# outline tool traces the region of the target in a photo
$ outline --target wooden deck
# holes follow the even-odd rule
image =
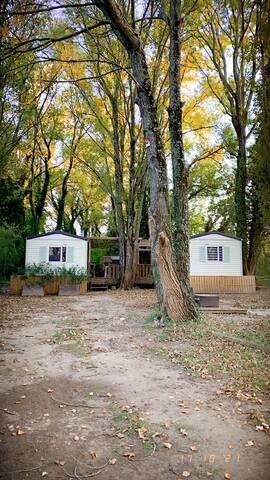
[[[252,293],[256,291],[255,276],[191,276],[190,280],[194,293],[216,294],[227,293]],[[103,277],[94,277],[90,279],[90,286],[96,287],[100,286],[101,288],[107,285],[107,286],[118,285],[119,277],[119,265],[109,265],[106,269]],[[135,282],[136,285],[143,285],[152,286],[154,285],[151,265],[145,264],[138,264],[137,266]]]
[[[190,281],[192,287],[195,293],[252,293],[256,291],[255,276],[191,276]]]

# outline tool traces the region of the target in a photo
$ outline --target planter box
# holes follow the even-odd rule
[[[42,285],[44,288],[44,295],[58,295],[60,285],[69,285],[74,284],[69,277],[46,279],[46,277],[41,275],[34,276],[28,277],[24,275],[12,275],[10,283],[10,291],[12,295],[22,295],[22,291],[24,286],[31,285]],[[87,293],[87,281],[82,281],[79,285],[79,294],[83,294]]]

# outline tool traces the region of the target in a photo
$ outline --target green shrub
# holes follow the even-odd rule
[[[24,259],[24,241],[21,235],[16,227],[4,225],[0,227],[0,276],[7,277],[11,274],[17,272],[18,268],[22,266]]]
[[[38,276],[42,276],[44,281],[51,280],[55,278],[69,278],[72,283],[80,283],[85,280],[87,280],[87,273],[85,269],[77,266],[68,267],[64,266],[56,267],[58,268],[52,267],[48,264],[44,262],[36,264],[36,263],[26,265],[24,273],[27,277]]]

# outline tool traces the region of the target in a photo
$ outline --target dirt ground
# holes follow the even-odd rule
[[[0,353],[1,389],[0,413],[1,417],[0,438],[1,459],[0,478],[10,480],[49,478],[83,480],[96,476],[101,480],[175,480],[184,478],[201,479],[270,480],[270,437],[267,428],[250,421],[251,412],[263,415],[262,423],[269,422],[270,402],[265,396],[226,394],[226,378],[216,378],[205,375],[194,375],[180,364],[173,363],[160,349],[163,344],[160,328],[148,328],[146,321],[156,307],[155,293],[151,290],[135,290],[131,292],[97,292],[77,297],[65,297],[24,298],[1,295],[1,349]],[[270,306],[269,291],[252,295],[222,296],[222,305],[251,308],[243,321],[251,323],[256,316],[270,322]],[[190,348],[190,341],[184,338],[176,345],[185,352]],[[167,349],[176,349],[175,341],[165,338]]]

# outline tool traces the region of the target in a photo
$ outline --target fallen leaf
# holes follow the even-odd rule
[[[148,428],[142,427],[140,428],[137,429],[137,430],[139,438],[144,440],[145,438],[145,432],[146,434],[148,430],[146,429]]]
[[[116,461],[117,461],[116,458],[113,458],[109,460],[109,464],[114,465],[115,465]]]
[[[208,472],[207,471],[207,476],[212,476],[213,474],[214,473]]]
[[[156,432],[152,435],[152,438],[158,437],[163,435],[162,434],[161,432]]]
[[[194,445],[190,447],[190,450],[195,452],[198,451],[198,448]]]
[[[135,456],[135,454],[131,452],[126,452],[128,453],[124,453],[123,456],[128,458],[129,460],[133,460]]]
[[[113,397],[112,396],[112,395],[109,391],[107,394],[108,399],[109,398]]]
[[[163,446],[168,449],[171,449],[172,448],[172,444],[167,442],[163,443]]]
[[[124,436],[124,434],[120,432],[116,435],[119,439],[122,439]]]
[[[55,391],[52,389],[48,389],[48,391],[47,389],[48,393],[53,393]]]
[[[183,471],[182,474],[183,477],[189,477],[190,476],[190,472],[188,471]]]
[[[58,465],[64,466],[65,465],[65,461],[63,459],[59,460],[61,459],[55,459],[54,462],[57,466]]]
[[[26,435],[26,431],[25,433],[24,431],[20,429],[18,430],[17,431],[17,435],[20,435],[18,436],[22,435]]]
[[[232,478],[230,473],[226,473],[225,472],[224,477],[226,480],[230,480]]]
[[[259,431],[263,431],[264,429],[265,428],[261,425],[257,425],[259,426],[256,426],[256,430]]]

